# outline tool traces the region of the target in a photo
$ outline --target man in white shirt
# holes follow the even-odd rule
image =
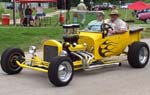
[[[87,25],[86,29],[90,31],[101,31],[101,26],[104,20],[104,12],[97,12],[96,15],[97,19],[92,21]]]
[[[126,22],[124,22],[121,18],[120,20],[120,15],[118,11],[119,10],[112,10],[112,12],[110,14],[111,19],[107,22],[113,29],[114,30],[110,29],[108,35],[109,36],[110,35],[124,33],[128,31],[128,26]]]

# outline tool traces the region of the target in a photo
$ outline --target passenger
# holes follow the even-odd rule
[[[87,25],[86,30],[95,31],[101,31],[101,25],[104,21],[104,12],[97,12],[96,15],[97,19],[92,21]]]
[[[115,34],[124,33],[128,31],[128,26],[126,22],[124,22],[121,18],[120,20],[120,15],[118,11],[119,10],[112,10],[110,14],[111,19],[107,21],[109,22],[107,22],[113,29],[114,30],[110,29],[108,35],[108,36],[111,35]]]

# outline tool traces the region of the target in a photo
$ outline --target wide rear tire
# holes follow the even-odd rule
[[[70,58],[65,56],[61,56],[59,57],[55,57],[50,63],[48,71],[48,75],[50,82],[54,84],[54,85],[59,87],[68,85],[72,79],[74,74],[73,65],[73,64]]]
[[[149,60],[149,48],[147,44],[143,42],[136,42],[132,44],[129,48],[128,57],[128,61],[131,66],[135,68],[144,68],[147,64]]]
[[[23,62],[24,61],[23,57],[25,57],[24,53],[21,49],[15,48],[10,48],[6,49],[3,53],[1,57],[1,66],[2,70],[8,74],[15,74],[19,73],[22,69],[21,67],[17,65],[16,60],[20,61],[18,62]]]

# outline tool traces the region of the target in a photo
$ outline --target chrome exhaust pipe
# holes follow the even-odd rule
[[[81,51],[79,52],[71,52],[72,54],[78,57],[82,60],[83,69],[88,69],[91,61],[94,57],[92,54],[89,54],[85,52]]]
[[[86,64],[85,63],[85,60],[82,56],[75,52],[72,52],[70,53],[78,57],[82,60],[82,64]],[[83,68],[86,68],[85,65],[83,65]]]
[[[111,67],[116,66],[114,67],[119,66],[121,66],[121,63],[111,63],[113,64],[108,64],[98,65],[88,66],[90,67],[84,70],[86,71],[90,71],[99,69],[107,67]]]
[[[82,60],[83,69],[84,71],[88,71],[100,69],[105,67],[109,67],[112,66],[110,67],[115,66],[121,66],[121,63],[115,63],[107,64],[93,65],[90,66],[90,63],[94,57],[94,55],[90,53],[82,51],[78,52],[71,52],[72,54],[78,57]]]
[[[83,68],[84,70],[89,68],[91,66],[89,66],[94,57],[94,55],[90,53],[83,51],[79,52],[77,52],[78,54],[84,56],[85,60],[85,62],[83,64]]]

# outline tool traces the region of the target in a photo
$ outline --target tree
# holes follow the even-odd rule
[[[2,14],[6,12],[5,11],[1,4],[0,5],[0,19],[2,15]]]

